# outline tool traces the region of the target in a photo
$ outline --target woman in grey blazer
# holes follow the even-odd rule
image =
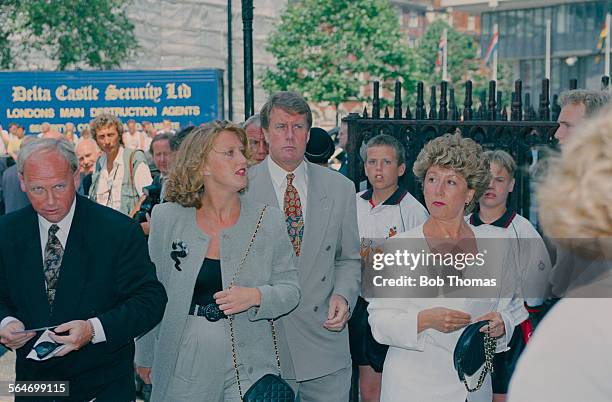
[[[248,141],[244,130],[228,122],[213,122],[192,132],[182,143],[167,182],[166,200],[170,201],[153,209],[148,247],[159,278],[166,288],[169,299],[163,320],[157,327],[136,342],[136,363],[138,372],[145,382],[152,383],[152,401],[241,401],[238,385],[242,394],[265,373],[278,374],[272,331],[268,321],[287,314],[297,306],[300,296],[293,250],[286,233],[281,212],[277,208],[247,201],[238,194],[246,187]],[[232,316],[236,362],[233,357],[228,316]],[[277,325],[278,337],[282,337],[282,328]],[[239,384],[236,374],[236,363],[239,374]]]

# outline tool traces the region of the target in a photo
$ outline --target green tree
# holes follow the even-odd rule
[[[58,70],[83,66],[106,69],[119,66],[122,61],[133,54],[137,46],[133,31],[134,27],[127,17],[126,10],[128,1],[118,0],[30,0],[26,1],[14,0],[2,0],[0,4],[0,16],[3,22],[0,26],[0,68],[10,69],[16,65],[16,57],[26,61],[35,51],[42,51],[47,57],[56,62]]]
[[[436,69],[436,59],[438,55],[439,42],[444,29],[447,29],[448,57],[447,65],[449,86],[455,87],[456,101],[460,106],[463,102],[465,80],[473,80],[473,99],[475,104],[479,103],[479,95],[482,90],[488,89],[488,83],[490,79],[490,68],[482,68],[477,38],[457,31],[442,20],[436,20],[428,26],[416,49],[417,58],[416,63],[416,75],[419,80],[424,82],[426,89],[433,85],[439,85],[442,80],[442,69]],[[510,96],[511,80],[511,70],[507,63],[498,62],[498,89],[504,93],[504,101],[507,105]]]
[[[267,49],[276,59],[276,67],[264,71],[263,86],[267,91],[294,90],[304,95],[311,102],[327,102],[336,107],[336,117],[339,103],[350,100],[367,100],[361,93],[361,88],[372,80],[379,80],[385,88],[391,89],[396,79],[401,79],[405,90],[412,91],[415,85],[411,76],[414,70],[414,64],[407,44],[403,42],[397,14],[387,0],[299,0],[289,4],[274,32],[270,35]]]

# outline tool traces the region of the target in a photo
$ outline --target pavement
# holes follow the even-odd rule
[[[0,356],[0,382],[5,381],[10,381],[14,380],[15,375],[14,371],[15,365],[15,353],[11,351],[7,351],[7,352]],[[13,397],[4,396],[0,396],[0,402],[13,402]]]

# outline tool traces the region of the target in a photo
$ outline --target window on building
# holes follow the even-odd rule
[[[413,11],[412,10],[409,14],[409,18],[408,25],[410,28],[418,28],[419,24],[419,17],[417,13]]]
[[[544,17],[544,10],[541,8],[532,11],[532,15],[533,29],[528,32],[527,38],[527,42],[532,44],[532,48],[531,55],[543,55],[545,52],[546,30],[546,21]]]
[[[467,30],[470,31],[476,31],[476,17],[471,15],[469,15],[467,21]]]

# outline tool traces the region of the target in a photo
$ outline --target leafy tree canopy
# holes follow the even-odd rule
[[[122,0],[3,0],[0,4],[0,16],[3,22],[0,26],[0,67],[7,69],[13,68],[37,52],[42,52],[47,57],[56,62],[58,70],[83,66],[106,69],[117,67],[125,59],[131,56],[136,48],[136,40],[133,32],[134,26],[128,19],[126,13],[127,2]]]
[[[414,64],[410,50],[402,39],[398,15],[387,0],[298,0],[289,4],[274,32],[270,35],[267,49],[276,59],[276,67],[265,71],[263,85],[267,91],[294,90],[301,93],[310,101],[319,102],[327,101],[336,106],[346,100],[364,100],[360,89],[371,80],[382,80],[389,89],[397,78],[402,80],[404,89],[411,91],[415,88],[413,77]]]

